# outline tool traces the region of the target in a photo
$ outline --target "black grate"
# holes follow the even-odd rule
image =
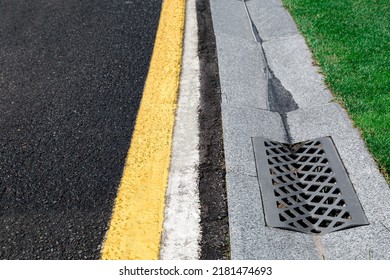
[[[262,138],[253,138],[253,142],[259,181],[262,194],[266,222],[268,226],[293,230],[306,233],[322,234],[357,226],[367,225],[368,222],[336,149],[330,137],[326,137],[291,145],[272,141]]]

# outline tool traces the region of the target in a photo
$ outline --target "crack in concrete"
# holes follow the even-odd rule
[[[269,109],[269,111],[276,112],[280,115],[283,125],[285,132],[285,137],[287,142],[291,144],[293,143],[293,139],[291,135],[289,126],[287,120],[287,113],[299,109],[298,105],[295,101],[291,93],[283,86],[281,82],[276,76],[272,70],[267,60],[263,45],[263,41],[254,22],[253,22],[245,0],[243,0],[244,7],[249,21],[254,39],[260,45],[261,51],[261,55],[264,62],[265,66],[263,70],[265,74],[267,81],[268,103],[267,105]]]
[[[324,247],[321,240],[320,236],[318,236],[314,235],[313,238],[314,243],[317,250],[321,259],[324,260],[326,259]]]
[[[383,222],[380,222],[385,229],[389,232],[390,232],[389,226],[388,228]]]

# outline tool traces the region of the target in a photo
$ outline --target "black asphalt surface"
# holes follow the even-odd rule
[[[107,229],[130,141],[150,61],[161,8],[161,1],[147,0],[0,0],[0,259],[96,259],[100,257],[100,249]]]

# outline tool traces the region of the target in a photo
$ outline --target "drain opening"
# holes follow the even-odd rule
[[[268,226],[292,230],[305,233],[322,234],[358,226],[368,225],[368,221],[366,217],[340,158],[331,138],[325,137],[294,144],[281,143],[258,137],[253,139],[253,143],[259,182],[263,201],[265,218]]]

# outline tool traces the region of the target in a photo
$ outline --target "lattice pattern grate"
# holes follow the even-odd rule
[[[367,220],[331,138],[327,137],[290,145],[261,138],[253,139],[259,181],[262,193],[263,202],[267,225],[307,233],[323,234],[339,230],[368,224]]]

